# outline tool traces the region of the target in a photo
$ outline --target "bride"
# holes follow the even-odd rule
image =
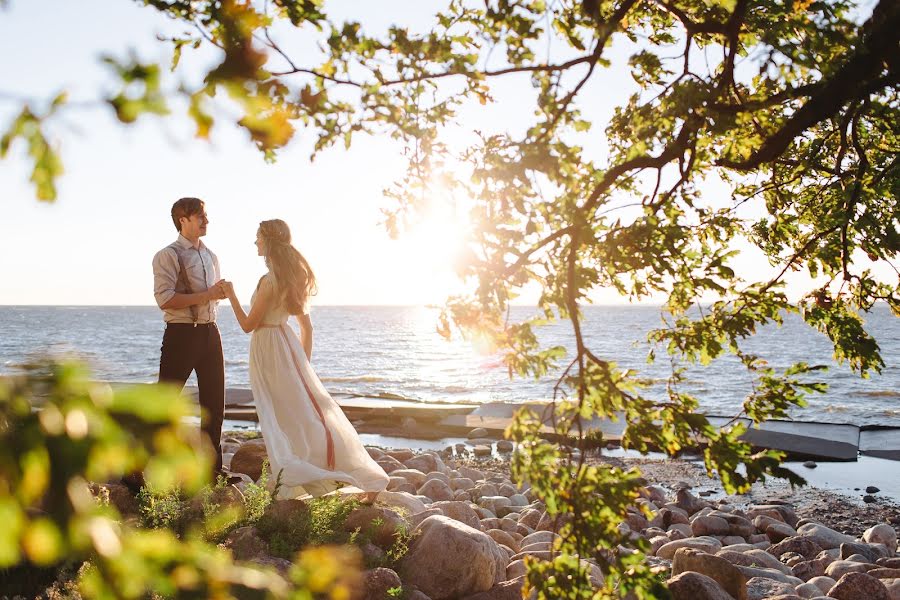
[[[251,300],[251,310],[247,315],[237,298],[232,283],[226,283],[226,292],[243,332],[252,333],[249,362],[251,387],[273,475],[282,474],[282,497],[295,497],[304,493],[319,496],[348,484],[367,492],[369,502],[387,485],[388,477],[381,467],[369,456],[356,432],[338,405],[325,389],[309,363],[312,354],[313,330],[308,309],[309,296],[316,290],[315,277],[306,259],[292,246],[289,228],[284,221],[276,219],[261,222],[256,237],[257,254],[264,257],[269,270],[260,280]],[[287,323],[291,315],[295,316],[300,326],[302,342]]]

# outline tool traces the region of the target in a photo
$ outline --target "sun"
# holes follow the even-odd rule
[[[441,304],[451,295],[462,293],[464,286],[458,274],[458,267],[466,255],[468,241],[471,234],[471,225],[468,219],[458,213],[453,206],[442,204],[432,208],[398,238],[409,270],[408,276],[413,282],[420,297],[427,298],[426,303]]]

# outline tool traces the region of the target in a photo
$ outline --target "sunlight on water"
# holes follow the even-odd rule
[[[500,356],[485,353],[477,345],[454,334],[448,342],[437,331],[439,309],[422,307],[315,307],[312,314],[315,330],[313,366],[332,394],[442,402],[521,402],[551,398],[555,376],[536,381],[529,379],[510,379]],[[24,362],[43,353],[76,354],[91,364],[99,378],[111,381],[152,382],[156,379],[163,326],[159,311],[154,307],[0,307],[0,372],[12,372]],[[795,316],[789,316],[783,328],[765,327],[756,338],[747,343],[747,350],[765,358],[772,367],[780,370],[801,359],[832,367],[820,377],[831,386],[828,394],[809,398],[810,407],[795,414],[798,419],[867,424],[900,424],[900,321],[880,306],[868,317],[870,329],[879,340],[886,366],[883,373],[864,380],[830,361],[833,350],[826,337],[808,328]],[[661,350],[656,364],[647,365],[647,332],[660,324],[658,307],[597,306],[585,308],[584,338],[599,356],[636,370],[650,382],[648,394],[662,395],[671,366]],[[689,367],[682,388],[699,396],[703,408],[711,413],[734,414],[750,390],[750,379],[734,356],[725,356],[707,368]],[[248,336],[240,331],[230,310],[222,307],[219,320],[225,354],[227,386],[249,388]],[[542,344],[573,347],[569,323],[558,323],[538,331]],[[534,314],[532,308],[515,307],[510,318],[518,321]]]

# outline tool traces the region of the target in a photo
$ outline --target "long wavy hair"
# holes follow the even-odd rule
[[[317,293],[316,278],[308,262],[303,256],[291,243],[291,235],[288,225],[280,219],[262,221],[259,226],[260,236],[264,243],[263,250],[266,263],[272,273],[276,283],[279,299],[290,314],[301,314],[305,311],[309,298]]]

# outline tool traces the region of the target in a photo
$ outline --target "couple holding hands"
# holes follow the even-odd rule
[[[264,258],[268,272],[260,278],[248,314],[241,305],[230,282],[221,279],[218,259],[199,238],[206,234],[208,223],[204,202],[196,198],[181,198],[172,206],[171,217],[179,235],[176,241],[156,253],[153,262],[155,298],[164,315],[166,326],[161,351],[159,381],[183,387],[192,371],[196,371],[201,409],[201,428],[211,444],[215,455],[216,474],[223,474],[220,440],[224,411],[225,383],[221,338],[216,323],[217,302],[227,298],[243,331],[251,334],[249,362],[251,389],[273,475],[282,474],[282,497],[294,497],[307,493],[317,497],[348,484],[369,493],[369,500],[387,486],[388,476],[370,456],[343,411],[325,389],[310,365],[314,332],[309,315],[309,300],[316,290],[315,277],[306,259],[291,243],[290,229],[283,220],[262,221],[256,235],[257,254]],[[288,322],[293,315],[302,331],[299,338]]]

